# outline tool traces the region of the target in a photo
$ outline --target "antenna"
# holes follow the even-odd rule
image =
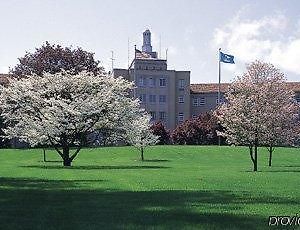
[[[114,57],[114,53],[115,52],[111,51],[111,71],[113,74],[114,64],[114,59],[115,61]]]
[[[128,67],[129,69],[129,64],[130,66],[129,61],[130,59],[129,54],[130,50],[129,49],[130,45],[129,36],[128,39],[128,45],[127,43],[128,47],[128,51],[127,49],[128,53],[128,57],[127,55],[128,61]]]
[[[166,54],[166,61],[168,57],[168,47],[165,52]]]
[[[161,60],[161,36],[160,34],[159,41],[159,57]]]

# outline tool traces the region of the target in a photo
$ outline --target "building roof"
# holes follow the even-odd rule
[[[218,84],[216,83],[210,83],[208,84],[204,83],[202,84],[191,84],[190,89],[192,94],[193,93],[214,93],[218,92]],[[295,92],[300,92],[300,82],[287,82],[288,87]],[[221,83],[221,86],[220,91],[222,92],[226,92],[228,89],[230,85],[230,83]]]
[[[218,84],[216,83],[203,83],[201,84],[191,84],[190,89],[191,89],[191,93],[211,93],[218,92]],[[222,92],[226,92],[228,90],[230,83],[221,83],[221,86],[220,91]]]

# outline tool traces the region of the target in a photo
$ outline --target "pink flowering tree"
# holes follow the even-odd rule
[[[293,131],[289,127],[293,127],[294,115],[296,111],[296,107],[293,98],[293,92],[286,87],[284,75],[271,64],[255,61],[247,66],[247,71],[241,76],[236,78],[231,85],[229,91],[225,94],[226,102],[217,109],[215,113],[224,129],[220,135],[224,136],[229,143],[237,145],[245,145],[249,147],[250,158],[253,164],[253,171],[257,171],[258,159],[258,147],[264,145],[268,146],[270,153],[270,159],[271,161],[273,149],[276,145],[290,142],[293,136]]]

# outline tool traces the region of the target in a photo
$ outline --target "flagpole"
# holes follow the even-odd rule
[[[133,65],[134,69],[133,67],[134,71],[134,80],[133,78],[134,84],[134,98],[138,98],[137,97],[136,93],[137,95],[136,89],[137,85],[136,78],[136,62],[135,64],[136,60],[136,45],[134,45],[134,67]]]
[[[220,99],[221,83],[221,65],[220,56],[221,48],[219,48],[218,59],[219,59],[218,68],[218,101],[217,106],[221,105],[220,104]],[[218,136],[218,144],[220,147],[221,143],[221,138],[222,137]]]
[[[221,67],[220,56],[221,48],[219,48],[219,52],[218,55],[219,53],[218,57],[219,61],[218,66],[218,101],[217,106],[221,105],[220,104],[220,92],[221,88],[220,90],[221,84]]]

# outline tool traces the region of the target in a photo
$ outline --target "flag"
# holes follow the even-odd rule
[[[220,62],[226,63],[235,64],[234,60],[234,56],[232,55],[226,54],[222,52],[220,52]]]
[[[137,49],[135,49],[135,57],[138,58],[144,59],[147,58],[151,58],[151,55],[146,53],[146,52],[141,51]]]

